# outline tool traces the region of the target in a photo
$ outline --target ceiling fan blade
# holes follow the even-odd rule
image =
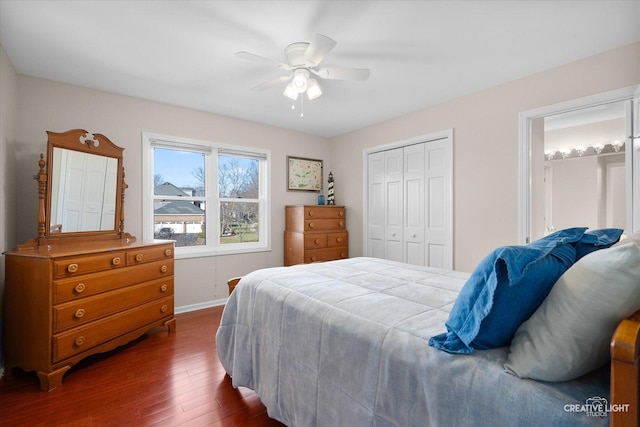
[[[315,74],[324,79],[343,80],[351,80],[364,81],[368,80],[370,73],[370,69],[349,69],[343,68],[325,67],[316,71],[310,70]]]
[[[290,65],[282,63],[275,60],[257,55],[243,51],[235,53],[236,57],[254,62],[256,62],[272,67],[285,70],[290,70]]]
[[[267,82],[261,84],[251,88],[250,90],[255,91],[263,91],[277,86],[290,80],[291,76],[291,75],[287,76],[282,76]]]
[[[304,55],[304,59],[309,61],[316,65],[320,64],[325,57],[335,46],[337,42],[330,38],[326,36],[320,34],[316,34],[311,42],[307,48]]]

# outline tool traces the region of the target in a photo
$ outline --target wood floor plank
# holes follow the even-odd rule
[[[0,426],[42,426],[63,425],[73,427],[134,425],[139,426],[212,426],[221,427],[284,426],[269,418],[256,393],[246,388],[234,389],[217,356],[215,344],[215,334],[219,325],[223,307],[216,307],[177,315],[176,332],[169,334],[166,328],[155,328],[136,341],[110,352],[89,357],[75,366],[64,376],[62,385],[51,392],[41,392],[35,373],[14,370],[11,376],[5,376],[0,383]]]

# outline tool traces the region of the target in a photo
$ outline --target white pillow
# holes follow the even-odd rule
[[[614,330],[621,321],[640,309],[640,242],[634,241],[626,244],[592,252],[581,259],[562,275],[536,312],[519,327],[511,343],[510,351],[504,367],[508,372],[520,377],[552,382],[572,380],[601,366],[610,359],[610,343]]]

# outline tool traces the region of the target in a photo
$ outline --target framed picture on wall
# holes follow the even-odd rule
[[[321,191],[323,182],[323,161],[311,159],[287,156],[287,191],[308,191],[317,192]]]

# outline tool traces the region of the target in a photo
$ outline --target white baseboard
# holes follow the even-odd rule
[[[223,298],[225,299],[213,300],[201,303],[184,306],[178,307],[175,308],[174,313],[177,314],[185,313],[213,307],[224,305],[226,304],[227,298]]]

